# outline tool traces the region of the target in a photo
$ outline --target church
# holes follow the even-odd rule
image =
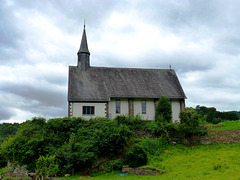
[[[90,64],[90,52],[88,48],[86,32],[84,25],[83,33],[80,48],[77,54],[78,57],[77,66],[69,66],[68,93],[68,117],[82,117],[86,119],[97,117],[107,117],[112,119],[121,114],[128,115],[139,115],[146,120],[153,120],[154,118],[156,105],[159,99],[163,95],[170,99],[172,110],[172,122],[179,122],[179,113],[184,110],[186,97],[181,85],[175,72],[173,69],[154,69],[132,68],[93,67]]]

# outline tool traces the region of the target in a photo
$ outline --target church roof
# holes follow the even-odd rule
[[[86,35],[85,26],[84,24],[84,28],[81,42],[79,52],[78,50],[78,54],[81,53],[86,53],[90,54],[89,50],[88,49],[87,39]]]
[[[122,98],[159,98],[163,95],[169,98],[179,98],[181,99],[186,97],[180,83],[174,70],[164,69],[147,69],[125,68],[117,68],[95,67],[91,67],[85,71],[78,70],[80,69],[75,66],[70,66],[69,71],[68,101],[109,101],[111,97]]]

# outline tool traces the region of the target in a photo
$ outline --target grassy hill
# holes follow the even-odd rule
[[[140,176],[130,175],[126,174],[125,177],[120,177],[121,172],[117,172],[95,177],[81,177],[80,179],[84,179],[101,180],[105,179],[114,180],[118,180],[122,179],[129,180],[146,179],[153,180],[162,179],[166,180],[171,179],[208,179],[239,179],[240,177],[239,170],[240,172],[240,165],[239,161],[240,157],[240,147],[239,143],[234,145],[201,145],[193,147],[185,147],[180,145],[174,146],[170,146],[160,155],[149,155],[149,159],[148,166],[155,168],[164,170],[164,174],[160,175],[152,176]],[[67,178],[62,178],[59,180],[75,180],[79,179],[79,176]]]
[[[86,120],[79,118],[61,118],[51,119],[47,121],[43,118],[34,118],[21,124],[18,128],[7,124],[1,127],[2,132],[8,132],[8,136],[1,136],[4,138],[0,146],[0,166],[6,173],[10,169],[4,169],[7,162],[13,162],[13,165],[27,165],[27,170],[34,172],[37,168],[40,175],[42,169],[37,166],[42,159],[53,158],[52,165],[58,167],[54,173],[62,177],[65,173],[75,174],[84,174],[99,175],[96,177],[85,177],[85,179],[158,179],[239,179],[240,162],[238,164],[240,145],[210,145],[184,146],[176,143],[184,143],[183,139],[198,135],[204,135],[207,131],[203,128],[199,128],[199,121],[204,122],[193,108],[180,113],[181,123],[177,124],[165,121],[161,116],[155,121],[148,121],[142,120],[140,116],[118,116],[113,120],[105,118],[97,118]],[[163,174],[155,176],[135,176],[127,174],[125,177],[120,177],[122,165],[127,165],[134,167],[144,165],[150,168],[160,170]],[[224,121],[219,129],[240,129],[240,121]],[[75,176],[66,179],[70,180],[79,179],[79,176]],[[43,167],[49,169],[51,165]],[[175,145],[169,144],[174,141]],[[211,130],[218,130],[216,128]]]

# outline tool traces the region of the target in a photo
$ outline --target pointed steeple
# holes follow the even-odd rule
[[[81,53],[86,53],[90,54],[89,50],[88,49],[87,39],[86,34],[85,25],[84,23],[84,27],[81,43],[80,48],[78,52],[78,54]]]
[[[77,54],[78,56],[78,63],[77,67],[82,71],[85,71],[89,69],[90,67],[90,53],[88,49],[87,39],[86,34],[85,25],[85,21],[84,24],[84,28],[81,42],[80,47],[80,48]]]

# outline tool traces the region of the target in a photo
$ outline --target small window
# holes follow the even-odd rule
[[[95,112],[95,107],[93,106],[83,106],[83,115],[93,115],[95,114],[94,110]]]
[[[120,112],[120,100],[116,100],[116,114],[119,114]]]
[[[146,100],[142,100],[144,101],[141,101],[142,110],[142,114],[146,114]]]

